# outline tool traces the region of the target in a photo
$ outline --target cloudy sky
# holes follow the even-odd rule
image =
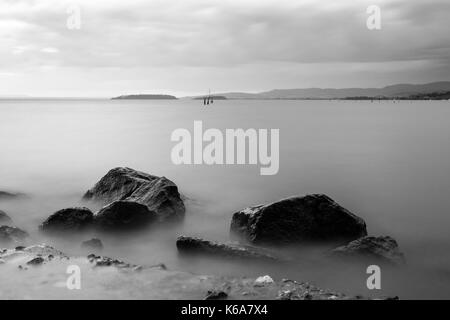
[[[279,88],[326,87],[377,87],[397,83],[422,83],[450,79],[450,1],[446,0],[338,0],[95,0],[0,0],[0,95],[69,96],[109,96],[134,93],[166,93],[178,95],[202,94],[210,88],[215,92],[240,91],[256,92]],[[368,30],[366,9],[370,5],[378,5],[381,9],[381,30]],[[81,29],[67,28],[67,20],[73,18],[73,7],[80,9]]]

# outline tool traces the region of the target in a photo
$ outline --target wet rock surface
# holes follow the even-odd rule
[[[164,177],[159,177],[155,176],[129,168],[118,167],[111,170],[91,189],[87,191],[83,197],[84,200],[91,200],[100,202],[106,204],[120,200],[128,200],[138,202],[147,206],[150,210],[155,212],[159,221],[176,221],[182,219],[185,213],[185,206],[175,183]]]
[[[139,229],[148,226],[157,219],[155,212],[149,210],[147,206],[137,202],[126,200],[119,201],[116,201],[104,207],[96,213],[94,220],[95,227],[106,230],[122,230]]]
[[[72,208],[68,208],[57,211],[48,218],[39,226],[42,231],[78,231],[84,229],[88,227],[92,224],[94,216],[90,209],[83,207],[76,207]]]
[[[259,259],[273,261],[278,260],[275,256],[265,250],[258,248],[233,244],[224,244],[210,241],[195,237],[179,236],[176,242],[176,245],[180,253],[194,255],[206,255],[220,257],[243,259]]]
[[[29,236],[27,232],[15,227],[14,227],[3,225],[4,226],[0,226],[0,244],[3,243],[22,243]]]
[[[343,246],[341,246],[331,251],[331,256],[344,259],[361,259],[384,263],[397,264],[405,264],[405,258],[403,254],[400,250],[397,241],[391,237],[387,236],[374,237],[372,236],[368,236],[353,241]]]
[[[279,245],[318,242],[344,243],[367,235],[366,225],[364,220],[353,214],[325,195],[319,194],[287,198],[270,204],[250,207],[238,212],[233,215],[230,229],[232,236],[257,244]]]

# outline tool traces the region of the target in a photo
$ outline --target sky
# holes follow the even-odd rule
[[[37,96],[102,97],[141,93],[164,93],[178,96],[204,94],[210,89],[214,92],[230,92],[234,91],[259,92],[274,89],[320,87],[379,87],[399,83],[421,83],[450,80],[450,1],[446,0],[244,0],[46,0],[0,0],[0,96],[23,95]],[[366,23],[370,15],[366,10],[371,4],[380,7],[381,30],[369,30]]]

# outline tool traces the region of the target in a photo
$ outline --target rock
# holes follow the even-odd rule
[[[4,211],[0,210],[0,224],[4,225],[8,225],[12,223],[12,220]]]
[[[60,210],[53,214],[48,218],[40,225],[40,229],[44,231],[78,231],[83,229],[91,225],[93,221],[93,213],[87,208],[84,207],[80,208],[77,207],[73,208],[68,208]]]
[[[232,218],[231,228],[231,234],[247,241],[258,244],[280,245],[307,242],[323,242],[344,243],[367,235],[365,221],[339,205],[327,196],[320,194],[303,196],[297,196],[285,199],[269,204],[250,207],[235,213]]]
[[[39,265],[43,264],[45,260],[43,260],[45,259],[41,257],[37,257],[31,260],[26,263],[28,265]]]
[[[87,257],[90,263],[92,263],[97,267],[108,267],[110,266],[115,267],[121,269],[130,269],[136,271],[140,270],[142,267],[138,265],[131,264],[120,260],[107,257],[103,256],[98,256],[94,254],[91,254],[87,256]]]
[[[227,299],[228,295],[226,292],[220,290],[216,291],[217,290],[210,290],[212,291],[208,291],[207,296],[206,294],[205,300],[222,300]]]
[[[148,225],[152,222],[156,220],[156,214],[152,211],[150,211],[146,205],[137,202],[125,200],[116,201],[104,207],[95,215],[94,219],[96,227],[103,229],[116,230],[125,230],[142,228]]]
[[[4,225],[0,227],[0,243],[5,242],[3,243],[16,242],[21,242],[23,241],[29,236],[28,233],[18,228],[17,228]]]
[[[274,280],[268,275],[264,275],[266,276],[261,276],[256,279],[254,283],[255,286],[264,286],[269,285],[274,283]]]
[[[362,238],[352,241],[346,245],[337,248],[331,251],[331,255],[335,257],[346,258],[359,258],[372,260],[376,262],[382,262],[394,264],[404,264],[405,260],[404,255],[400,251],[396,240],[388,236],[372,237],[374,236],[367,236]]]
[[[175,241],[179,252],[183,253],[198,254],[202,254],[220,257],[228,257],[246,259],[256,259],[277,260],[276,258],[264,250],[247,246],[236,245],[232,244],[223,244],[206,240],[200,238],[181,236]]]
[[[119,167],[111,170],[91,189],[83,196],[83,200],[92,200],[100,202],[104,204],[108,204],[114,201],[123,200],[135,201],[148,206],[149,210],[154,211],[157,215],[159,221],[176,221],[182,219],[185,213],[185,206],[178,191],[178,187],[171,181],[164,177],[160,177],[154,176],[128,168],[123,168]]]
[[[0,200],[8,200],[17,198],[25,196],[25,194],[19,193],[14,193],[2,191],[0,191]]]
[[[95,238],[82,242],[81,247],[85,249],[102,251],[101,250],[103,249],[103,245],[100,239]]]

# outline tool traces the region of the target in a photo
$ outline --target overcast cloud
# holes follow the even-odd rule
[[[170,93],[178,95],[201,94],[209,88],[216,92],[235,91],[262,91],[275,88],[324,87],[358,87],[381,86],[402,82],[420,83],[450,79],[450,0],[393,0],[387,1],[323,0],[319,1],[285,0],[95,0],[76,1],[54,0],[0,0],[0,95],[25,94],[47,96],[106,96],[130,93]],[[380,5],[382,12],[382,30],[372,32],[366,28],[366,8],[373,4]],[[69,5],[78,5],[81,9],[81,30],[69,30],[66,26]]]

